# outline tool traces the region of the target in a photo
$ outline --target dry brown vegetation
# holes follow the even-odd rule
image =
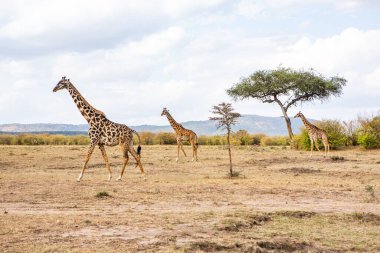
[[[345,158],[337,160],[325,158],[320,154],[310,158],[308,153],[279,148],[261,147],[235,147],[233,151],[234,169],[240,172],[239,177],[231,179],[227,178],[228,166],[227,151],[220,146],[199,146],[199,162],[192,163],[190,158],[180,157],[179,163],[175,162],[176,146],[143,146],[143,162],[149,180],[143,181],[137,168],[132,163],[127,167],[123,182],[115,181],[120,171],[121,156],[118,148],[107,148],[114,176],[108,183],[106,170],[99,151],[94,152],[89,169],[80,183],[76,182],[87,148],[83,146],[0,146],[0,252],[196,252],[209,251],[232,252],[380,252],[380,188],[380,151],[364,151],[357,149],[331,152],[333,156]]]

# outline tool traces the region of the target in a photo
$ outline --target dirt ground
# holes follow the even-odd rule
[[[380,151],[366,151],[355,149],[331,152],[334,159],[324,157],[316,151],[311,158],[308,153],[281,148],[261,147],[234,147],[233,152],[234,169],[241,174],[232,180],[227,177],[228,167],[228,152],[222,147],[200,146],[199,151],[199,162],[191,162],[191,158],[181,156],[179,163],[175,162],[176,146],[143,146],[142,157],[148,179],[144,181],[132,161],[128,165],[122,181],[115,181],[120,172],[121,156],[118,147],[107,149],[114,178],[108,183],[106,169],[99,150],[95,150],[88,169],[80,183],[76,182],[88,147],[81,146],[0,146],[0,252],[201,252],[205,251],[234,252],[380,252]],[[190,147],[186,145],[185,150],[190,154]]]

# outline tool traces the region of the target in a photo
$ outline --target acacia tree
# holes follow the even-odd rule
[[[231,129],[232,125],[235,125],[238,121],[238,119],[241,115],[238,113],[232,111],[234,110],[231,104],[223,102],[216,106],[213,106],[212,111],[213,114],[217,115],[217,117],[209,117],[210,121],[211,120],[217,121],[217,128],[222,128],[227,130],[227,148],[229,153],[230,171],[230,177],[233,177],[232,163],[232,159],[230,143],[230,139]]]
[[[316,72],[312,69],[308,71],[301,70],[297,71],[289,68],[283,68],[281,67],[275,70],[264,70],[256,71],[248,77],[242,78],[240,82],[234,85],[226,93],[235,99],[246,99],[253,98],[265,103],[275,103],[279,105],[286,123],[287,128],[290,140],[293,140],[293,133],[290,119],[288,115],[288,109],[291,107],[307,101],[319,100],[323,101],[328,99],[331,95],[338,96],[342,95],[342,88],[347,83],[346,79],[336,76],[327,78]]]

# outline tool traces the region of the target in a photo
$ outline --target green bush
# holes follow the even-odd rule
[[[359,120],[360,124],[360,127],[358,131],[358,142],[360,146],[365,148],[368,149],[376,148],[380,148],[380,116],[376,116],[371,119],[361,119]]]
[[[73,136],[58,135],[40,134],[21,134],[17,135],[0,135],[0,145],[86,145],[90,142],[88,137],[83,135]]]
[[[158,133],[155,138],[155,143],[162,145],[173,144],[177,144],[176,135],[173,133],[164,132],[162,133]]]
[[[330,145],[331,145],[330,149],[334,149],[346,146],[348,142],[348,138],[346,134],[346,130],[341,122],[337,120],[322,120],[315,124],[317,127],[326,131]],[[311,142],[307,130],[302,126],[300,135],[295,135],[293,139],[295,148],[302,150],[310,150]],[[317,145],[320,149],[324,149],[323,143],[319,140]]]
[[[251,134],[251,138],[252,140],[251,145],[260,145],[261,143],[262,138],[266,137],[266,135],[264,134],[253,134],[252,136]]]
[[[310,139],[308,133],[304,127],[302,127],[301,130],[300,134],[296,135],[294,135],[293,139],[294,147],[299,150],[310,150]]]
[[[274,136],[268,137],[270,136],[263,136],[260,143],[263,146],[286,146],[290,144],[290,141],[288,137],[282,136]]]
[[[244,130],[240,130],[231,135],[231,144],[236,145],[250,145],[252,141],[251,138],[251,137],[248,132],[249,131]]]
[[[370,149],[379,148],[380,146],[380,142],[376,135],[372,133],[363,133],[358,136],[358,142],[360,146],[366,149]]]
[[[154,144],[154,139],[156,134],[155,134],[151,132],[142,132],[140,133],[139,133],[141,140],[141,144],[146,145],[150,145]],[[139,140],[136,140],[137,142],[134,143],[138,143],[138,141]]]
[[[327,132],[328,138],[330,144],[332,149],[336,149],[337,148],[346,146],[346,145],[348,138],[346,135],[346,133],[345,129],[343,125],[340,121],[336,120],[322,120],[316,124],[319,128],[324,130]],[[320,145],[321,148],[324,145]]]

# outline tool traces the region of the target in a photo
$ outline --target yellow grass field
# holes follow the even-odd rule
[[[0,252],[207,252],[380,252],[380,151],[365,151],[357,149],[331,152],[333,156],[345,158],[335,160],[323,157],[318,151],[310,158],[308,153],[286,149],[265,147],[233,147],[234,169],[240,172],[240,176],[232,179],[227,178],[228,166],[228,152],[220,146],[199,146],[199,162],[192,163],[190,157],[180,157],[180,161],[176,163],[176,146],[143,146],[142,156],[148,180],[144,181],[132,161],[128,165],[122,182],[115,180],[120,172],[121,156],[118,147],[107,149],[113,173],[112,182],[107,181],[107,173],[99,149],[95,150],[88,169],[80,183],[76,182],[87,150],[86,146],[0,146]],[[190,147],[186,145],[185,149],[190,155]]]

